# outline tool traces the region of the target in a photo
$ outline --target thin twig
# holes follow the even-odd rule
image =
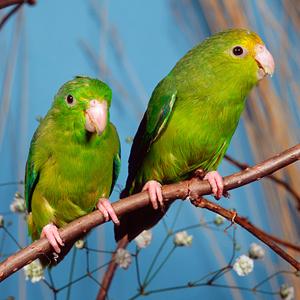
[[[107,287],[109,288],[117,267],[117,265],[115,262],[116,251],[112,256],[112,260],[111,260],[105,273],[105,275],[102,280],[102,286],[97,296],[97,300],[100,296],[102,299],[106,299],[107,297],[108,290]],[[118,244],[118,245],[117,249],[122,248],[126,248],[128,244],[128,241],[126,240],[121,240]]]
[[[19,1],[15,0],[6,0],[2,1],[0,0],[0,9],[13,5],[16,5],[5,15],[4,16],[0,22],[0,30],[2,29],[4,25],[8,20],[10,18],[15,14],[16,14],[19,9],[26,3],[30,5],[33,5],[37,2],[34,0],[23,0]]]
[[[0,187],[4,186],[15,185],[23,185],[24,183],[24,181],[20,180],[22,181],[18,181],[4,182],[0,183]]]
[[[23,3],[19,3],[21,4],[18,4],[9,11],[2,19],[0,23],[0,30],[2,29],[4,25],[8,20],[11,17],[22,7]]]
[[[300,271],[300,263],[291,256],[281,248],[267,235],[261,230],[252,224],[245,218],[240,216],[234,211],[229,210],[224,208],[219,205],[208,200],[202,197],[200,197],[194,200],[191,200],[192,204],[198,207],[204,208],[214,212],[233,222],[238,224],[244,228],[255,236],[268,246],[281,257],[290,264],[297,270]]]
[[[297,208],[300,212],[300,194],[292,188],[290,184],[287,182],[281,179],[280,179],[273,175],[270,175],[266,177],[284,188],[292,195],[297,203]],[[242,170],[246,169],[250,167],[248,164],[240,162],[237,160],[228,155],[225,155],[224,158],[232,164]]]
[[[0,9],[2,9],[6,7],[14,5],[23,4],[28,3],[26,4],[32,5],[36,4],[36,1],[34,0],[1,0],[0,3]]]

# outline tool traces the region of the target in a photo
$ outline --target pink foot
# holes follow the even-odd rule
[[[209,184],[211,185],[212,191],[216,199],[218,200],[222,197],[223,193],[224,186],[223,179],[217,171],[211,171],[206,174],[203,179],[206,180],[208,180]]]
[[[105,221],[109,221],[109,217],[117,226],[118,224],[119,226],[120,222],[111,204],[108,199],[104,198],[100,198],[98,201],[97,205],[96,205],[98,209],[103,215],[105,219]]]
[[[144,186],[142,190],[143,191],[148,191],[152,205],[154,209],[158,209],[158,203],[163,210],[164,206],[162,193],[161,186],[161,184],[160,183],[154,180],[149,180]]]
[[[60,253],[61,251],[60,246],[64,246],[64,244],[59,234],[58,229],[54,224],[50,223],[45,226],[44,226],[42,230],[41,237],[46,237],[49,242],[54,249],[56,253]]]

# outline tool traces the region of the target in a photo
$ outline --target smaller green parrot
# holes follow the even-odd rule
[[[91,212],[97,207],[103,214],[106,221],[110,218],[118,225],[119,221],[108,199],[116,182],[120,168],[120,144],[117,132],[109,117],[109,108],[111,104],[112,93],[110,88],[102,81],[86,77],[77,76],[72,80],[64,84],[59,90],[54,99],[52,106],[45,117],[40,123],[32,139],[25,171],[25,197],[28,213],[28,225],[29,233],[34,241],[40,237],[46,237],[56,253],[60,253],[64,244],[59,234],[58,229],[73,220]]]

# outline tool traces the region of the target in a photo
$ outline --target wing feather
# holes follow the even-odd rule
[[[27,159],[25,171],[25,201],[28,212],[31,212],[31,205],[32,195],[36,185],[38,181],[40,172],[35,167],[33,159],[34,151],[34,145],[38,135],[37,131],[36,131],[32,139],[29,151],[28,159]]]
[[[128,195],[133,181],[137,173],[143,162],[144,158],[151,146],[160,136],[166,127],[171,115],[177,96],[177,91],[173,85],[173,81],[167,77],[161,81],[155,89],[152,95],[145,113],[134,138],[128,162],[129,164],[126,186],[121,195],[123,197]]]

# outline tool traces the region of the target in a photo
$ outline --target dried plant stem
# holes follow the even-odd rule
[[[283,187],[285,189],[292,195],[296,202],[298,211],[300,211],[300,194],[292,188],[290,184],[287,182],[281,179],[280,179],[273,175],[268,175],[267,178],[279,185]],[[237,167],[242,170],[246,169],[250,167],[248,164],[241,162],[235,159],[228,155],[225,155],[225,159],[229,162]]]
[[[21,4],[26,4],[26,3],[30,5],[32,5],[36,4],[36,1],[34,0],[0,0],[0,9],[2,9],[9,6]]]
[[[295,146],[255,166],[229,176],[224,178],[224,182],[225,190],[231,190],[255,181],[276,171],[300,159],[300,144]],[[32,243],[32,244],[9,257],[0,264],[0,282],[18,270],[35,259],[46,255],[52,251],[51,247],[47,240],[43,238]],[[203,195],[207,195],[211,193],[211,188],[208,182],[193,178],[193,179],[173,184],[163,186],[163,196],[165,202],[172,201],[176,199],[185,199],[189,197],[192,199],[197,199]],[[60,228],[60,234],[66,244],[67,243],[81,236],[93,228],[105,222],[102,215],[99,211],[95,211],[70,223],[64,228]],[[150,204],[149,196],[147,192],[141,192],[113,203],[113,207],[119,217],[120,216],[143,207]],[[278,251],[278,246],[273,244],[268,241],[268,245],[277,253],[281,252],[281,256],[298,270],[300,270],[300,264],[293,259],[288,255],[283,255],[284,250]],[[264,232],[259,232],[260,240]],[[251,232],[256,236],[257,232]]]
[[[0,22],[0,30],[2,29],[5,24],[8,20],[10,18],[15,14],[16,14],[18,10],[22,7],[22,5],[24,4],[20,3],[15,6],[4,16]]]
[[[237,211],[232,211],[224,208],[219,205],[208,200],[202,197],[200,197],[194,200],[191,200],[192,204],[198,207],[204,208],[214,212],[220,215],[229,220],[234,224],[234,223],[238,224],[244,228],[271,248],[275,252],[281,257],[294,267],[298,272],[300,269],[300,263],[291,256],[281,248],[274,242],[272,238],[263,231],[250,223],[245,217],[238,216]]]
[[[9,12],[5,15],[4,16],[0,22],[0,30],[2,29],[4,25],[13,15],[17,13],[22,6],[26,3],[30,5],[34,5],[36,1],[34,0],[0,0],[0,9],[10,6],[15,5]]]

